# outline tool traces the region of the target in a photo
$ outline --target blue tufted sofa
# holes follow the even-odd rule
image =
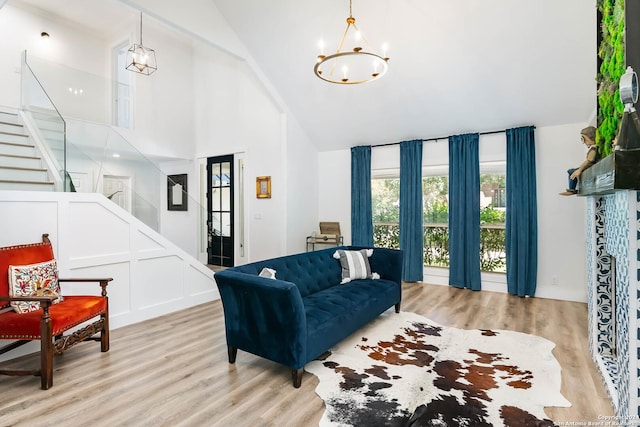
[[[235,267],[218,272],[214,275],[223,303],[229,363],[234,363],[239,349],[291,367],[294,387],[300,387],[304,365],[325,353],[336,344],[392,306],[399,312],[401,299],[402,251],[375,247],[369,260],[372,272],[380,274],[380,279],[355,280],[341,285],[341,269],[339,260],[332,257],[336,249],[362,249],[351,247],[342,247],[321,250],[276,258]],[[276,271],[276,279],[260,277],[259,273],[266,267]]]

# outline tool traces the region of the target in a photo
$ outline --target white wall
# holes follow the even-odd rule
[[[578,166],[585,160],[586,150],[580,139],[580,130],[587,126],[587,122],[540,128],[536,130],[536,136],[538,208],[538,288],[536,295],[543,297],[586,302],[586,255],[585,198],[573,196],[565,197],[557,195],[567,188],[567,169]],[[557,285],[553,285],[554,275],[557,279]]]
[[[103,75],[107,65],[107,57],[104,53],[106,48],[106,42],[89,30],[62,20],[56,19],[41,13],[37,9],[26,6],[17,7],[12,4],[6,4],[0,13],[0,59],[0,105],[15,107],[20,106],[20,68],[22,51],[26,50],[31,55],[98,75]],[[52,36],[47,39],[40,37],[41,31],[46,31]]]
[[[151,157],[157,156],[167,158],[192,159],[194,155],[196,146],[193,115],[194,111],[194,84],[192,77],[194,62],[191,44],[148,19],[144,25],[144,38],[145,44],[156,49],[158,70],[150,76],[132,73],[134,79],[133,88],[135,103],[133,144],[142,152]]]
[[[586,302],[586,272],[585,199],[578,197],[565,197],[557,195],[567,187],[567,169],[578,165],[585,159],[585,150],[580,141],[579,131],[587,124],[580,123],[560,126],[537,128],[536,134],[537,197],[538,207],[538,279],[536,296]],[[318,159],[319,177],[319,219],[340,221],[346,244],[350,243],[351,234],[350,229],[350,149],[319,153]],[[395,146],[372,149],[372,167],[383,169],[397,169],[399,162],[399,148]],[[425,144],[424,164],[440,164],[447,161],[447,142],[443,141],[429,147]],[[506,280],[504,275],[483,273],[483,289],[488,290],[506,292]],[[480,150],[483,161],[500,160],[500,155],[494,150],[487,149],[487,145],[500,146],[500,138],[504,141],[504,134],[482,138],[488,144]],[[441,284],[449,283],[444,269],[426,269],[425,281]]]
[[[316,164],[317,151],[292,114],[212,2],[204,0],[190,0],[187,7],[168,0],[119,0],[124,3],[140,9],[199,41],[194,43],[193,75],[196,158],[203,159],[210,156],[244,153],[245,169],[245,193],[247,205],[247,261],[271,257],[304,250],[304,237],[317,226],[317,198],[313,196],[317,183],[316,168],[303,166]],[[272,177],[272,199],[255,199],[255,177],[267,175]]]
[[[94,194],[0,191],[0,223],[4,224],[3,232],[0,236],[0,247],[41,241],[42,233],[49,233],[60,272],[60,277],[111,277],[115,280],[108,286],[110,325],[113,329],[199,304],[219,298],[212,272],[198,261],[102,196]],[[99,294],[100,290],[96,283],[75,285],[63,283],[62,294]]]
[[[119,129],[120,133],[145,155],[162,160],[168,171],[180,172],[182,162],[189,162],[189,183],[195,184],[192,194],[201,195],[200,165],[206,157],[228,154],[242,154],[245,164],[245,179],[243,189],[246,199],[246,255],[242,262],[271,257],[305,250],[304,238],[318,225],[317,180],[317,150],[221,16],[212,1],[192,0],[188,8],[168,1],[135,1],[121,0],[124,4],[145,11],[144,32],[145,44],[156,49],[159,70],[150,76],[132,74],[135,109],[133,130]],[[107,40],[86,38],[87,30],[75,24],[62,22],[49,41],[59,40],[63,54],[38,55],[50,61],[63,63],[95,75],[104,76],[105,87],[109,84],[111,47],[131,36],[131,29],[125,25],[112,31]],[[183,214],[166,212],[165,183],[159,183],[161,229],[184,249],[197,256],[200,247],[200,237],[184,230]],[[272,199],[255,198],[255,177],[267,175],[272,178]],[[0,19],[35,20],[33,27],[40,21],[49,28],[53,28],[47,17],[23,12],[19,19],[7,14],[8,6],[0,12]],[[86,51],[99,56],[90,68],[68,55]],[[16,105],[19,99],[18,84],[12,86],[14,102],[0,101]],[[11,37],[7,39],[18,54],[23,47]],[[0,76],[13,74],[12,67],[5,67]],[[85,40],[74,45],[66,40]],[[65,38],[53,36],[64,32]],[[204,207],[206,201],[196,196]],[[19,81],[19,76],[15,74],[13,81]]]
[[[203,158],[230,154],[245,153],[244,191],[246,207],[247,260],[256,260],[282,255],[286,250],[286,204],[287,200],[286,159],[283,155],[286,133],[282,120],[282,113],[265,92],[245,63],[221,51],[200,46],[193,71],[195,110],[195,129],[196,157]],[[255,181],[257,176],[271,176],[272,194],[271,199],[257,199],[255,195]]]
[[[344,244],[351,244],[351,155],[350,150],[338,150],[327,152],[319,152],[318,157],[318,217],[320,221],[335,221],[340,222],[341,232],[344,237]]]
[[[293,141],[297,143],[287,143],[287,160],[288,164],[286,180],[288,189],[287,234],[287,253],[294,253],[306,251],[306,237],[313,231],[319,231],[319,203],[317,195],[319,186],[318,171],[318,153],[316,149],[300,128],[295,123],[288,126],[288,134],[287,141]]]
[[[201,219],[206,213],[206,206],[201,206],[198,194],[199,182],[195,162],[191,161],[177,161],[173,162],[165,162],[160,165],[164,174],[168,175],[187,174],[187,211],[168,211],[167,206],[167,181],[163,175],[158,186],[160,190],[160,202],[159,206],[160,216],[161,234],[193,256],[198,257],[200,250],[200,234],[205,231],[201,228]]]

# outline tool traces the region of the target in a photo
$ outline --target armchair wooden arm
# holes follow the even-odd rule
[[[53,296],[49,295],[47,296],[23,296],[25,297],[17,296],[13,297],[9,296],[0,296],[0,301],[15,301],[17,302],[22,301],[26,302],[31,301],[36,301],[42,303],[40,304],[49,302],[49,304],[58,299],[58,296]]]
[[[101,297],[106,297],[107,295],[106,287],[114,278],[58,278],[58,282],[78,283],[81,282],[99,282],[102,289]]]

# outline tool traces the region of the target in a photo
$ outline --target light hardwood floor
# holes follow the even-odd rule
[[[317,425],[324,410],[324,404],[313,392],[318,382],[315,376],[305,373],[300,390],[292,388],[289,369],[239,350],[236,365],[228,365],[221,302],[217,301],[112,331],[111,350],[107,353],[100,353],[98,343],[82,343],[54,360],[54,387],[42,392],[38,377],[0,377],[0,426],[310,426]],[[599,415],[613,415],[612,409],[598,373],[588,354],[586,304],[535,298],[525,299],[487,291],[475,292],[441,286],[412,283],[403,285],[403,310],[424,315],[442,324],[462,328],[508,329],[542,336],[555,342],[554,354],[562,366],[562,394],[574,404],[571,408],[547,408],[547,414],[556,421],[597,421]],[[25,360],[36,366],[37,358],[28,355]]]

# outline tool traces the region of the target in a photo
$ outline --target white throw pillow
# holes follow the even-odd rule
[[[276,279],[276,270],[268,268],[264,267],[259,274],[260,277],[264,277],[274,279]]]
[[[8,272],[9,276],[9,295],[15,297],[44,296],[56,296],[59,298],[54,300],[53,305],[63,300],[60,290],[58,279],[57,260],[50,261],[35,264],[16,266],[10,264]],[[40,309],[40,303],[35,301],[20,301],[18,302],[11,302],[11,305],[16,312],[21,314]]]

